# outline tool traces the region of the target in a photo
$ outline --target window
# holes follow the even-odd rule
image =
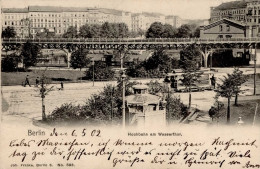
[[[223,35],[219,35],[218,38],[223,38]]]
[[[228,25],[225,27],[227,28],[227,32],[231,31],[230,30],[230,26]]]
[[[219,31],[222,32],[223,30],[223,28],[221,24],[219,27]]]

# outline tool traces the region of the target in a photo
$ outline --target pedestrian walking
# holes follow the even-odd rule
[[[63,90],[64,86],[63,87],[63,82],[61,80],[61,90]]]
[[[31,87],[29,80],[29,75],[27,75],[25,79],[25,82],[24,86],[25,88],[27,84]]]
[[[213,76],[209,79],[211,80],[211,84],[215,90],[216,80],[214,76],[214,73]]]
[[[35,82],[35,86],[38,87],[39,83],[40,82],[39,77],[37,77]]]

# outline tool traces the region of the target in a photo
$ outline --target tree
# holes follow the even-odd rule
[[[158,69],[160,71],[164,71],[162,72],[167,73],[171,71],[172,69],[171,58],[168,56],[163,48],[159,48],[155,49],[151,57],[150,57],[146,60],[144,65],[146,69],[147,70]]]
[[[183,79],[181,80],[182,84],[183,85],[187,88],[186,89],[189,93],[189,109],[191,106],[191,95],[192,87],[195,87],[197,82],[199,82],[199,80],[198,80],[202,73],[196,72],[196,70],[193,71],[195,72],[188,71],[184,71],[185,73],[183,75]]]
[[[122,38],[128,37],[129,33],[128,26],[124,23],[119,23],[118,26],[119,33],[119,37]]]
[[[217,93],[214,97],[215,103],[214,101],[214,105],[210,108],[209,113],[209,115],[212,119],[213,122],[214,118],[217,118],[217,122],[218,124],[218,120],[220,116],[221,118],[222,114],[220,111],[223,109],[224,105],[220,100],[219,102],[219,96],[221,96]]]
[[[77,50],[73,52],[72,51],[70,63],[73,68],[75,69],[79,68],[81,72],[81,69],[87,66],[90,62],[90,58],[88,56],[87,58],[88,51],[82,48],[81,48]],[[82,76],[81,79],[82,81]]]
[[[229,125],[230,121],[230,101],[232,97],[235,93],[234,82],[230,74],[227,75],[229,76],[225,76],[224,79],[221,79],[222,83],[221,85],[218,85],[217,93],[222,97],[224,97],[228,99],[227,114],[227,122]]]
[[[1,70],[4,72],[10,72],[14,71],[18,69],[18,64],[21,60],[21,57],[14,53],[12,54],[11,54],[3,58],[1,64]]]
[[[127,54],[129,54],[128,51],[129,53],[128,49],[127,49],[123,47],[119,48],[118,50],[114,50],[113,53],[114,59],[113,57],[114,61],[119,62],[120,62],[122,69],[125,65],[127,61],[128,62],[130,59],[129,55]]]
[[[180,25],[182,26],[178,28],[177,33],[177,38],[188,38],[192,37],[192,29],[190,25],[186,24],[182,25]]]
[[[166,93],[166,90],[164,86],[156,80],[157,81],[152,81],[152,80],[148,83],[147,84],[149,88],[148,87],[148,92],[153,95],[158,95],[160,93]]]
[[[81,72],[81,69],[87,66],[90,62],[90,58],[87,57],[88,51],[83,48],[81,48],[77,50],[73,52],[72,51],[70,63],[73,68],[75,69],[79,68]]]
[[[77,27],[70,26],[67,30],[63,35],[63,38],[77,38],[78,36],[77,31]]]
[[[103,91],[102,91],[98,94],[94,94],[87,102],[87,106],[90,111],[93,112],[95,118],[105,121],[110,120],[108,119],[113,119],[119,123],[121,123],[122,115],[122,79],[118,77],[117,86],[109,85],[105,86]],[[128,77],[125,80],[125,85],[126,91],[125,95],[127,96],[131,94],[133,94],[132,86],[138,83],[134,82],[130,82]]]
[[[167,95],[166,100],[166,106],[167,114],[168,114],[167,116],[168,122],[171,122],[171,120],[179,120],[188,115],[187,112],[188,114],[187,108],[182,102],[180,98],[180,97],[173,96],[170,94],[171,95]]]
[[[2,32],[2,38],[14,38],[16,35],[16,30],[15,32],[14,27],[11,27],[9,26],[5,28]]]
[[[164,25],[162,23],[158,22],[155,22],[151,24],[146,33],[146,38],[162,38],[162,36],[164,32]]]
[[[201,61],[202,57],[201,50],[200,48],[194,45],[189,45],[189,46],[185,48],[185,49],[180,52],[180,66],[184,69],[191,69],[193,70],[199,68],[201,65]],[[188,62],[185,61],[190,61],[194,62],[194,64],[190,64],[192,63],[186,64],[183,63],[188,63]],[[195,67],[190,67],[190,66],[194,66]]]
[[[243,90],[241,90],[241,85],[247,81],[248,79],[249,78],[245,75],[243,75],[243,71],[240,71],[239,68],[234,68],[234,70],[230,77],[234,84],[233,86],[235,94],[235,106],[238,106],[238,97],[239,93],[243,92]]]
[[[181,52],[181,59],[182,57],[181,63],[181,67],[184,73],[183,75],[182,84],[183,85],[187,88],[186,89],[189,93],[189,109],[191,106],[191,91],[192,87],[196,87],[196,83],[199,82],[199,77],[200,77],[202,73],[200,72],[198,72],[198,63],[197,58],[199,58],[200,52],[196,50],[197,49],[193,46],[190,46],[188,47],[182,51]]]
[[[94,70],[94,79],[97,80],[110,80],[114,78],[114,71],[109,67],[107,67],[106,63],[105,63],[101,61],[97,61],[96,63],[95,61]],[[93,70],[91,67],[90,69],[86,71],[86,78],[89,79],[93,79]]]
[[[90,25],[90,34],[92,38],[95,38],[100,37],[101,31],[100,33],[101,29],[101,26],[97,24],[92,24],[94,25]]]
[[[114,93],[116,89],[116,87],[110,84],[111,85],[106,85],[103,89],[99,94],[94,94],[88,99],[86,104],[88,108],[92,113],[94,118],[97,119],[104,121],[107,121],[118,118],[120,119],[121,117],[120,111],[118,109],[117,105],[117,101]]]
[[[53,38],[55,36],[55,32],[51,32],[47,29],[45,28],[41,31],[36,33],[36,38]]]
[[[91,30],[91,26],[87,24],[86,24],[82,26],[81,26],[79,30],[79,36],[85,38],[92,38]]]
[[[113,29],[111,24],[107,22],[106,22],[104,23],[103,23],[101,27],[100,36],[103,37],[109,38],[113,37],[114,34]]]
[[[192,37],[197,38],[201,37],[200,36],[200,27],[197,27],[193,33]]]
[[[40,51],[40,47],[34,44],[33,44],[29,41],[28,41],[22,46],[21,53],[22,54],[20,54],[22,58],[23,62],[25,68],[28,68],[30,66],[35,66],[38,60],[38,55]]]
[[[45,121],[47,120],[45,110],[45,98],[47,94],[48,96],[48,93],[52,91],[54,86],[48,87],[49,83],[49,79],[46,77],[45,73],[47,69],[46,69],[42,75],[41,74],[40,81],[40,86],[39,90],[40,96],[42,100],[42,120]]]
[[[162,37],[165,38],[175,38],[177,31],[172,25],[166,24],[164,26],[164,30],[162,34]]]

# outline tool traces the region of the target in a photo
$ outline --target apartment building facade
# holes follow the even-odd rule
[[[210,18],[210,24],[218,21],[223,19],[227,19],[237,21],[245,25],[249,31],[249,32],[248,36],[253,37],[260,36],[260,1],[258,0],[237,0],[239,1],[235,1],[224,3],[216,7],[211,7]]]
[[[132,22],[131,13],[127,12],[110,9],[94,8],[70,8],[64,7],[42,6],[30,6],[27,8],[21,8],[23,9],[15,8],[2,8],[2,29],[4,29],[8,26],[14,27],[18,37],[28,37],[29,33],[33,36],[35,36],[37,32],[42,32],[45,28],[50,32],[54,32],[58,35],[62,35],[70,26],[74,26],[78,29],[85,24],[98,24],[100,25],[106,22],[117,23],[124,22],[128,27],[131,31],[132,26]]]
[[[132,14],[132,30],[136,32],[141,31],[139,30],[145,31],[149,28],[152,23],[157,22],[162,22],[160,23],[165,24],[165,16],[161,14],[155,13],[150,13],[144,12],[142,13]]]
[[[173,27],[178,28],[182,25],[182,19],[178,16],[166,16],[165,19],[165,23],[168,24],[172,25]]]
[[[38,32],[42,32],[47,29],[50,32],[55,32],[56,35],[61,35],[65,33],[69,26],[76,26],[78,30],[82,26],[85,24],[98,24],[100,25],[106,22],[113,23],[125,23],[128,27],[129,31],[145,31],[149,28],[152,23],[157,22],[166,23],[166,19],[164,15],[156,13],[147,13],[149,12],[138,13],[138,14],[129,12],[112,9],[98,8],[90,8],[84,7],[80,8],[72,7],[66,7],[44,6],[29,6],[26,8],[2,8],[2,29],[4,29],[8,26],[14,27],[17,33],[17,37],[27,37],[30,35],[35,36]]]

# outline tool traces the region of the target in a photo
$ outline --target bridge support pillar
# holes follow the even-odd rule
[[[204,51],[201,51],[202,57],[203,55],[204,63],[204,68],[207,68],[208,66],[207,67],[208,63],[208,59],[209,55],[213,52],[212,51],[207,49],[206,47]]]
[[[70,64],[71,56],[72,52],[67,49],[63,49],[67,55],[67,67],[70,68]]]
[[[69,69],[70,67],[71,56],[72,52],[68,52],[67,55],[67,63]]]
[[[251,55],[250,62],[249,63],[250,65],[254,65],[254,60],[256,60],[256,65],[260,65],[260,49],[255,49],[257,50],[253,49],[252,51],[253,51]]]

